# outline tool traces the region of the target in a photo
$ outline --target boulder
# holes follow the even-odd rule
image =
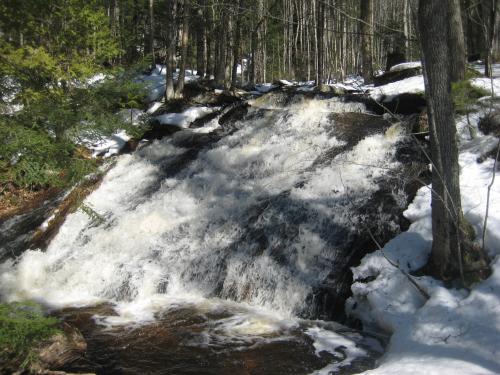
[[[480,119],[478,126],[481,131],[486,135],[490,134],[500,138],[500,111],[496,111],[486,115]]]

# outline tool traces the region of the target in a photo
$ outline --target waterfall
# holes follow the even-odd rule
[[[221,298],[265,308],[284,316],[315,316],[319,299],[317,291],[326,285],[331,289],[337,287],[331,281],[350,255],[350,248],[366,217],[358,211],[378,188],[378,181],[388,176],[399,164],[394,158],[395,146],[404,134],[396,127],[369,135],[352,146],[336,134],[336,125],[331,113],[364,112],[364,105],[357,103],[345,103],[339,99],[312,99],[288,100],[278,93],[253,102],[244,118],[231,123],[232,131],[223,137],[216,118],[207,126],[212,132],[186,129],[152,144],[132,154],[120,156],[100,187],[84,200],[103,220],[95,220],[79,210],[69,215],[46,251],[30,250],[14,261],[8,261],[1,266],[1,294],[6,300],[35,299],[53,306],[84,305],[105,301],[117,304],[125,311],[132,306],[141,306],[141,311],[152,311],[171,299]],[[400,198],[401,193],[394,188],[393,195]],[[380,212],[380,222],[386,220]]]

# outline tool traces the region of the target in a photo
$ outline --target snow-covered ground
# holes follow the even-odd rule
[[[353,297],[347,302],[347,309],[350,314],[362,320],[366,326],[378,326],[393,334],[386,354],[381,358],[379,367],[365,373],[389,375],[420,374],[431,375],[500,374],[500,181],[497,177],[491,189],[485,245],[492,259],[492,275],[485,281],[473,287],[471,291],[447,289],[438,281],[429,277],[416,278],[421,287],[431,296],[427,302],[416,289],[399,270],[390,264],[386,257],[406,272],[418,269],[426,263],[430,252],[432,236],[430,187],[421,188],[413,202],[404,214],[412,223],[408,231],[401,234],[386,244],[383,251],[377,251],[365,257],[359,266],[353,269],[355,282],[352,287]],[[461,171],[460,175],[463,211],[467,219],[474,227],[480,245],[487,202],[487,190],[492,181],[494,161],[490,158],[480,164],[476,159],[487,150],[496,148],[498,139],[478,133],[480,137],[469,141],[465,118],[460,118],[457,125],[461,142],[459,159]],[[412,77],[413,85],[400,81],[399,87],[409,91],[421,86],[416,77]],[[480,114],[470,116],[471,124],[476,128]],[[500,85],[500,78],[495,78],[494,85]]]

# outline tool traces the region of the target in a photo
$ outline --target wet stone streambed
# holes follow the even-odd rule
[[[373,367],[382,350],[382,340],[355,331],[336,323],[290,319],[279,319],[269,314],[246,306],[224,302],[205,301],[196,304],[173,303],[169,309],[158,314],[155,320],[141,323],[127,323],[114,314],[112,307],[108,305],[83,308],[67,308],[54,314],[80,329],[87,342],[87,352],[85,357],[69,365],[65,370],[69,372],[93,372],[97,374],[199,374],[229,375],[248,374],[262,375],[297,374],[326,374],[330,373],[353,374]]]

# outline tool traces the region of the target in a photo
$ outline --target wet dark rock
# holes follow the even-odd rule
[[[500,111],[496,111],[486,115],[480,119],[478,126],[481,131],[486,135],[490,134],[500,138]]]
[[[224,127],[226,125],[231,122],[235,122],[241,120],[247,115],[249,106],[247,102],[241,102],[243,103],[238,103],[230,107],[230,109],[228,110],[223,114],[219,120],[219,124]]]
[[[32,371],[58,370],[69,366],[70,364],[83,357],[87,349],[87,344],[84,338],[78,329],[64,322],[61,326],[62,332],[55,335],[41,344],[35,350],[35,361],[31,366]]]
[[[324,84],[321,84],[315,88],[315,92],[326,94],[332,94],[336,96],[338,96],[345,95],[347,91],[341,87],[328,85]]]
[[[334,124],[331,133],[335,137],[348,143],[350,149],[357,143],[364,138],[371,135],[385,132],[392,124],[381,116],[373,115],[365,113],[357,113],[352,112],[348,113],[335,113],[330,116]]]
[[[213,112],[208,114],[202,117],[197,119],[190,124],[189,127],[190,128],[200,128],[204,126],[209,122],[215,118],[220,115],[220,111],[215,111]]]
[[[182,130],[182,128],[178,126],[174,125],[168,125],[162,124],[156,119],[150,120],[148,131],[147,129],[142,136],[142,139],[161,139],[164,137],[169,136],[177,132]]]
[[[44,221],[48,219],[51,214],[61,201],[63,197],[60,191],[54,190],[53,193],[48,195],[44,200],[36,202],[27,206],[25,211],[15,215],[0,220],[0,262],[19,256],[22,252],[32,245],[33,238],[39,227]]]
[[[422,67],[417,67],[415,68],[411,68],[399,70],[392,71],[388,70],[382,74],[373,78],[375,87],[380,86],[399,81],[408,78],[420,75],[422,74]]]
[[[394,97],[388,98],[383,98],[382,101],[383,106],[382,110],[386,111],[387,110],[395,114],[409,115],[422,113],[422,112],[426,107],[426,101],[424,95],[422,94],[403,93]]]

